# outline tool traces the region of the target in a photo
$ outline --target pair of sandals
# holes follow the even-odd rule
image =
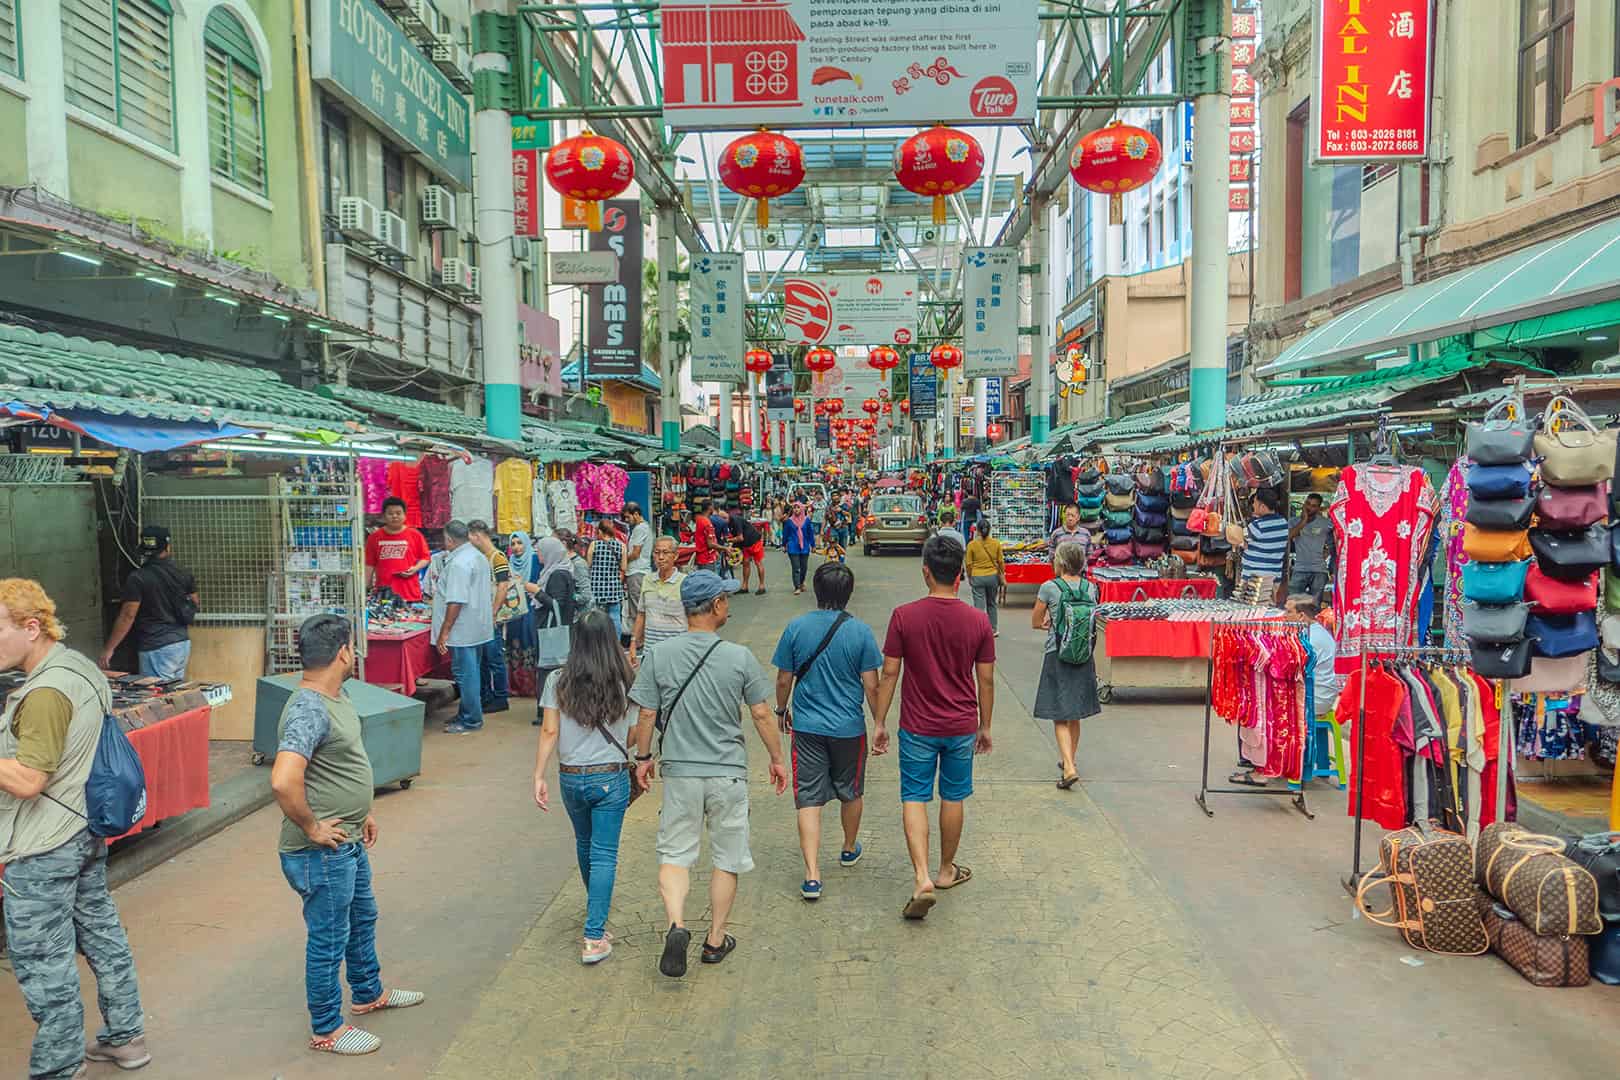
[[[687,955],[691,934],[688,928],[672,925],[666,935],[665,947],[659,963],[660,972],[669,978],[680,978],[686,974],[688,963]],[[721,946],[714,946],[704,941],[700,961],[705,964],[720,964],[737,946],[737,941],[731,934],[725,934]]]
[[[903,909],[902,914],[905,919],[916,921],[924,919],[937,902],[936,892],[955,888],[971,880],[973,876],[971,868],[962,864],[953,864],[955,872],[953,880],[946,884],[935,884],[934,890],[911,897]]]

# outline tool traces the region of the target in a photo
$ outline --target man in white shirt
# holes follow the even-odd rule
[[[634,628],[641,611],[642,588],[646,575],[652,572],[653,538],[652,528],[645,518],[641,507],[636,502],[627,502],[624,507],[625,522],[629,527],[627,547],[627,564],[624,587],[625,594],[623,624],[627,628]],[[627,631],[625,640],[632,640],[633,634]]]
[[[468,524],[458,519],[448,522],[443,532],[449,555],[432,587],[432,639],[439,654],[450,656],[453,675],[461,698],[456,718],[444,727],[448,734],[464,734],[480,730],[483,725],[481,661],[482,647],[494,637],[492,573],[489,561],[470,541]]]

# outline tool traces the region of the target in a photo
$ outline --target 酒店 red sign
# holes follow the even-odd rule
[[[1312,159],[1320,163],[1423,159],[1429,138],[1432,40],[1432,0],[1316,0],[1316,90],[1312,103],[1315,125]]]

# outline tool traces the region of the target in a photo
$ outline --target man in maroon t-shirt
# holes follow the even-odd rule
[[[419,531],[406,525],[406,505],[403,499],[391,496],[383,504],[383,526],[368,535],[365,545],[365,563],[368,569],[368,588],[388,588],[405,601],[414,602],[423,600],[419,572],[429,563],[430,553],[426,540]]]
[[[904,831],[915,875],[915,888],[903,911],[905,918],[923,919],[936,901],[936,890],[951,889],[971,879],[972,870],[955,862],[964,822],[964,802],[972,793],[973,756],[991,751],[995,642],[987,615],[957,598],[965,551],[952,537],[934,536],[923,547],[923,579],[929,595],[894,610],[889,624],[874,719],[873,753],[885,753],[889,740],[886,719],[904,665],[898,741]],[[938,876],[930,877],[928,807],[938,780],[941,850]]]

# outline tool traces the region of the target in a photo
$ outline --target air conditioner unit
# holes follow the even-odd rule
[[[406,221],[399,215],[384,211],[380,216],[382,221],[384,234],[383,243],[392,250],[407,258],[411,256],[411,246]]]
[[[339,199],[339,231],[349,239],[378,240],[381,229],[378,209],[366,200],[358,197],[344,196]]]
[[[472,85],[469,73],[471,69],[471,57],[466,47],[459,43],[453,34],[439,34],[430,54],[430,58],[436,67],[459,89],[469,93]]]
[[[477,267],[472,267],[468,269],[467,290],[468,298],[473,301],[478,301],[481,297],[481,270]]]
[[[460,293],[469,291],[472,287],[474,269],[464,260],[459,258],[444,258],[441,263],[440,278],[441,286],[448,291]]]
[[[423,226],[430,229],[454,229],[457,224],[457,199],[447,188],[436,185],[428,185],[423,191],[421,201],[421,217]]]
[[[408,35],[420,43],[432,46],[436,43],[437,37],[433,24],[435,15],[430,0],[407,0],[396,15],[396,19]]]

